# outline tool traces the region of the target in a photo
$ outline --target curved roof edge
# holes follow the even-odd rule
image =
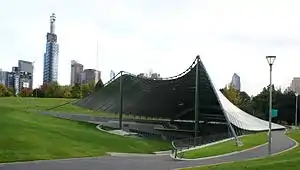
[[[197,62],[196,62],[198,55],[194,60],[192,64],[184,71],[174,76],[168,77],[157,79],[150,78],[144,77],[140,77],[138,78],[144,79],[155,80],[153,81],[158,80],[173,80],[181,77],[187,74],[190,70],[194,68]],[[120,77],[121,73],[120,75],[121,72],[124,73],[121,75],[128,75],[136,77],[138,76],[136,75],[135,74],[124,71],[120,71],[120,72],[119,72],[112,78],[103,85],[106,86],[115,80]]]
[[[227,120],[237,127],[244,130],[253,131],[265,131],[269,129],[269,122],[256,117],[249,114],[245,112],[236,106],[227,99],[221,92],[221,91],[216,89],[214,84],[210,78],[210,77],[202,61],[200,59],[200,64],[201,62],[202,66],[205,71],[206,75],[208,78],[212,87],[213,87],[214,92],[225,115],[224,115]],[[274,123],[272,123],[272,130],[286,129],[285,128],[285,127],[281,125]]]
[[[217,93],[217,97],[219,98],[222,105],[224,109],[225,114],[228,116],[230,122],[236,126],[242,129],[252,131],[264,131],[269,129],[269,122],[256,117],[249,114],[240,109],[229,101],[219,90]],[[272,130],[286,129],[285,128],[285,127],[281,125],[274,123],[272,123]]]

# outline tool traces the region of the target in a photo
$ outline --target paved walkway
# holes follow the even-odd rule
[[[267,156],[267,145],[264,145],[253,150],[250,150],[227,156],[220,157],[216,158],[193,161],[176,161],[171,158],[167,155],[155,156],[130,156],[126,157],[120,156],[110,156],[95,158],[78,158],[62,160],[33,161],[33,162],[18,163],[0,164],[0,169],[3,170],[111,170],[109,169],[116,170],[167,170],[186,167],[204,165],[220,163],[233,161],[237,161],[254,158]],[[296,145],[296,143],[285,136],[284,131],[274,131],[273,134],[273,138],[272,153],[277,153],[283,151],[292,147]]]

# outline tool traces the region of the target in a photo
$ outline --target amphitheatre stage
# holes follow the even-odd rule
[[[255,117],[241,110],[230,102],[213,84],[199,56],[197,56],[191,66],[179,75],[173,77],[158,79],[140,77],[122,71],[100,89],[89,96],[74,103],[78,106],[97,111],[120,115],[120,119],[102,121],[103,126],[114,128],[121,128],[126,131],[155,136],[162,136],[169,139],[192,138],[196,133],[200,136],[204,136],[216,134],[227,134],[231,136],[241,135],[248,132],[268,131],[268,122]],[[285,127],[274,123],[272,125],[273,130],[285,129]],[[136,118],[128,119],[122,118],[122,115],[129,115]],[[143,120],[136,119],[139,117],[144,117],[149,119]],[[94,117],[86,119],[95,119],[95,115]]]

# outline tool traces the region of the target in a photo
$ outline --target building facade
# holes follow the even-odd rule
[[[18,68],[20,81],[19,84],[20,82],[20,87],[28,88],[32,89],[33,85],[33,63],[28,61],[19,60],[18,63]],[[26,84],[24,87],[24,83]]]
[[[7,87],[12,89],[14,90],[14,94],[17,95],[18,95],[20,91],[19,76],[19,68],[17,67],[12,67],[11,73],[10,71],[8,74],[8,80]]]
[[[152,73],[150,78],[155,79],[161,79],[160,74],[158,73]]]
[[[238,91],[242,90],[241,89],[241,85],[240,78],[235,72],[232,77],[231,83],[230,83],[232,87]]]
[[[101,78],[101,72],[97,70],[93,69],[86,69],[82,72],[81,77],[83,85],[84,84],[90,83],[94,81],[95,85]]]
[[[7,86],[8,84],[8,72],[6,71],[2,71],[2,69],[0,69],[0,84],[4,84],[2,85]]]
[[[44,62],[43,81],[44,83],[48,83],[50,82],[57,81],[58,79],[58,62],[59,46],[57,42],[57,36],[55,33],[55,24],[56,18],[54,12],[51,17],[50,15],[50,33],[47,33],[47,40],[46,47],[46,51],[44,54]]]
[[[76,84],[80,84],[81,82],[81,75],[83,71],[83,65],[79,63],[74,60],[72,60],[71,63],[71,83],[70,83],[72,86]]]
[[[300,77],[294,77],[291,83],[290,88],[293,92],[298,93],[300,93]]]

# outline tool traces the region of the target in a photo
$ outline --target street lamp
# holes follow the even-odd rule
[[[295,106],[296,104],[295,109],[295,126],[297,129],[298,115],[298,95],[300,94],[296,93],[295,92],[296,100]]]
[[[271,132],[272,128],[272,67],[274,62],[276,58],[276,56],[266,56],[266,58],[270,67],[270,76],[269,93],[269,128],[268,145],[268,152],[270,156],[271,154],[271,142],[272,136]]]

